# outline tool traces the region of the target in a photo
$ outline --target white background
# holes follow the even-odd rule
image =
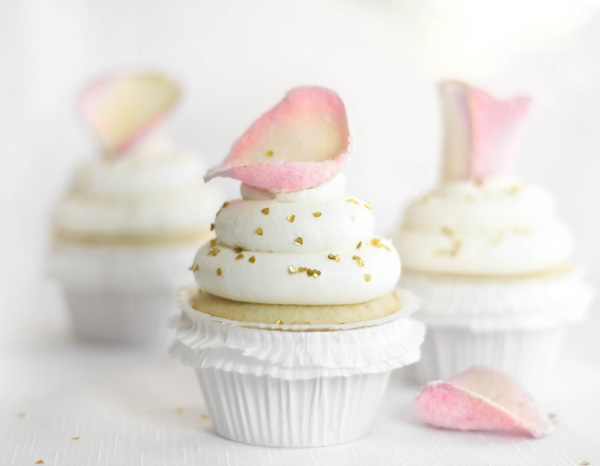
[[[387,234],[395,225],[407,200],[432,186],[437,177],[441,128],[435,86],[439,79],[456,78],[479,85],[502,97],[521,92],[531,95],[535,102],[524,129],[516,171],[523,179],[543,184],[555,193],[561,217],[572,226],[578,242],[577,256],[596,288],[600,285],[600,224],[598,219],[600,190],[600,8],[593,1],[527,1],[481,2],[473,0],[378,1],[356,0],[252,1],[160,0],[5,0],[0,3],[0,237],[0,334],[3,338],[2,366],[7,371],[0,382],[8,412],[23,409],[18,404],[89,379],[92,361],[111,374],[127,368],[127,363],[111,365],[119,353],[104,356],[67,338],[67,321],[59,291],[44,275],[44,254],[48,246],[49,211],[66,187],[73,168],[98,154],[96,143],[76,112],[77,93],[90,78],[124,67],[162,69],[174,75],[184,85],[185,99],[169,122],[169,132],[180,144],[203,153],[208,166],[221,162],[233,141],[258,115],[278,101],[287,89],[302,84],[318,84],[334,88],[346,103],[357,147],[346,170],[351,193],[371,201],[380,233]],[[567,348],[568,356],[599,361],[597,336],[600,318],[593,308],[588,324],[574,330]],[[236,195],[236,183],[224,179],[213,182],[230,196]],[[56,372],[75,356],[77,371]]]

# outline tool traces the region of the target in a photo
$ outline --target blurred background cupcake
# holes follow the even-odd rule
[[[515,141],[521,121],[531,102],[523,97],[501,101],[480,90],[458,82],[444,82],[439,87],[443,104],[445,136],[441,181],[438,186],[407,206],[403,222],[396,235],[395,242],[403,260],[402,284],[416,292],[424,302],[419,317],[428,327],[422,360],[415,366],[420,382],[449,377],[475,364],[483,364],[496,367],[514,376],[534,391],[547,381],[556,358],[566,322],[582,320],[591,295],[581,278],[581,271],[572,264],[573,244],[572,234],[556,215],[553,198],[544,188],[526,183],[513,176],[510,167]]]
[[[50,273],[61,283],[76,333],[82,336],[96,339],[130,341],[160,341],[166,329],[166,319],[172,307],[172,292],[186,282],[190,255],[211,236],[210,219],[220,203],[218,193],[202,184],[204,168],[198,157],[177,148],[159,129],[164,118],[173,108],[181,96],[179,86],[167,76],[153,73],[135,73],[105,77],[91,84],[82,94],[80,109],[102,144],[102,156],[76,169],[69,189],[54,210],[52,217],[53,242],[49,259]]]

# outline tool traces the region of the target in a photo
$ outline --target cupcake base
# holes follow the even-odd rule
[[[419,347],[423,339],[425,326],[407,317],[418,307],[418,300],[410,293],[401,290],[397,295],[403,309],[394,314],[377,319],[353,324],[333,325],[284,325],[231,321],[195,310],[192,306],[199,290],[194,284],[177,292],[178,303],[183,312],[175,325],[177,329],[176,338],[170,349],[172,355],[195,369],[210,415],[219,434],[235,441],[257,445],[276,447],[315,447],[349,442],[367,434],[372,427],[392,370],[414,363],[419,357]]]

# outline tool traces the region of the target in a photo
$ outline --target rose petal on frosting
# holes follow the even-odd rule
[[[531,103],[529,97],[518,97],[507,100],[498,100],[481,90],[460,82],[448,81],[439,85],[443,108],[445,127],[444,156],[442,177],[446,180],[469,179],[479,181],[491,175],[504,174],[509,171],[520,125]]]
[[[281,102],[258,119],[234,144],[228,156],[222,164],[209,170],[205,177],[206,181],[218,176],[234,178],[252,186],[272,192],[291,192],[316,186],[334,177],[340,170],[344,162],[348,159],[351,147],[347,118],[344,104],[336,93],[328,89],[315,86],[297,87],[290,91]]]
[[[102,78],[90,84],[83,92],[81,98],[81,111],[101,140],[102,146],[108,155],[123,153],[150,133],[166,116],[173,108],[180,98],[180,89],[177,83],[166,76],[159,73],[129,73]]]
[[[542,413],[531,396],[522,387],[518,382],[499,370],[481,366],[475,366],[446,380],[430,382],[421,390],[416,399],[417,408],[424,421],[430,425],[449,429],[464,430],[514,431],[529,434],[535,438],[545,437],[551,430],[551,424],[547,416]]]

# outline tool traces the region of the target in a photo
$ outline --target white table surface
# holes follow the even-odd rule
[[[399,374],[394,373],[375,430],[363,439],[346,445],[314,449],[274,449],[244,445],[220,438],[213,429],[192,370],[169,359],[164,349],[150,350],[141,348],[109,347],[79,341],[70,335],[67,319],[55,310],[0,313],[0,366],[3,376],[0,386],[0,465],[34,465],[39,460],[50,466],[209,465],[327,465],[464,466],[473,465],[532,466],[600,464],[600,364],[593,359],[571,358],[561,362],[561,385],[550,387],[549,393],[556,392],[545,404],[556,416],[556,429],[550,437],[536,440],[508,435],[437,430],[423,425],[414,415],[412,402],[418,388],[404,383]]]

